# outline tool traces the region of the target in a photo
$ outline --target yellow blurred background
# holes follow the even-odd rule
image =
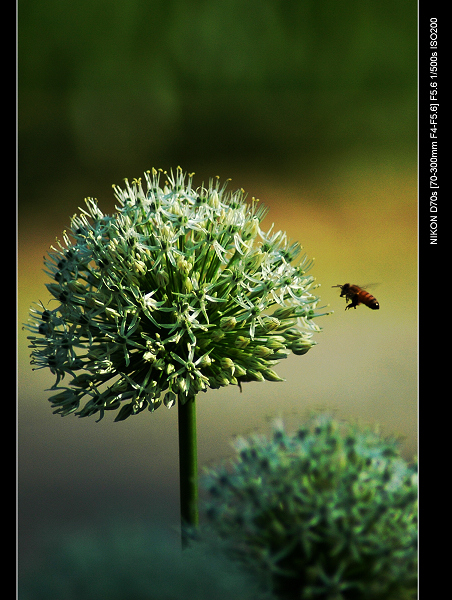
[[[81,2],[79,7],[50,1],[44,10],[36,0],[20,2],[19,109],[18,347],[19,525],[23,553],[39,550],[42,531],[116,515],[178,521],[177,409],[146,412],[117,424],[108,412],[102,421],[53,416],[48,400],[52,374],[30,369],[26,333],[21,328],[32,302],[48,302],[42,258],[87,196],[97,197],[104,213],[115,210],[111,185],[139,176],[150,167],[174,168],[179,164],[200,183],[216,175],[261,200],[270,209],[262,227],[286,230],[316,262],[311,271],[319,284],[320,304],[335,312],[318,320],[324,331],[314,336],[318,344],[304,357],[291,356],[276,368],[285,383],[255,383],[209,391],[198,398],[198,444],[200,468],[232,455],[231,438],[254,431],[268,432],[271,420],[281,415],[290,429],[314,409],[334,411],[338,417],[378,425],[385,435],[403,436],[402,455],[411,460],[417,447],[417,196],[416,145],[416,4],[382,2],[375,8],[355,2],[286,2],[251,2],[246,10],[236,1],[228,9],[220,2]],[[358,284],[379,283],[372,291],[381,305],[378,312],[364,306],[345,312],[345,302],[331,286],[348,282]]]

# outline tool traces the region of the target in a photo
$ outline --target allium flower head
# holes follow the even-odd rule
[[[282,423],[276,423],[271,437],[238,438],[235,444],[237,455],[231,462],[210,470],[205,478],[205,486],[211,498],[205,510],[214,532],[224,539],[231,555],[255,572],[265,587],[283,599],[356,600],[408,600],[416,597],[417,581],[417,468],[402,460],[396,440],[382,438],[370,429],[340,422],[325,414],[313,418],[293,433],[287,433]]]
[[[85,199],[87,209],[72,218],[70,229],[45,258],[46,272],[53,281],[45,285],[54,299],[46,306],[37,304],[31,311],[30,332],[32,364],[38,368],[49,368],[56,378],[53,388],[59,392],[50,398],[56,414],[85,416],[120,409],[115,420],[122,420],[147,408],[153,412],[162,402],[169,408],[177,401],[184,403],[201,391],[251,381],[282,381],[272,367],[290,351],[301,356],[313,346],[312,332],[320,330],[313,320],[318,299],[314,294],[314,278],[306,273],[312,263],[304,256],[294,264],[301,252],[301,246],[288,240],[284,232],[262,231],[261,222],[267,211],[254,199],[246,204],[243,190],[230,193],[215,179],[207,187],[192,188],[192,177],[178,168],[175,174],[153,170],[131,184],[126,180],[124,189],[113,186],[119,204],[115,215],[104,215],[93,198]]]

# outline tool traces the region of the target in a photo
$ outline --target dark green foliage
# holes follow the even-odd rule
[[[266,600],[270,597],[260,594],[251,578],[226,557],[211,547],[199,544],[182,552],[179,539],[172,532],[145,523],[118,522],[102,527],[87,527],[71,533],[56,530],[46,544],[41,544],[39,553],[32,562],[20,560],[19,600],[212,600]]]
[[[369,151],[369,146],[390,149],[416,147],[417,37],[417,4],[408,0],[381,0],[377,3],[294,0],[268,0],[189,2],[182,0],[130,0],[126,2],[86,1],[64,4],[57,0],[18,2],[19,26],[20,119],[18,123],[22,180],[26,179],[30,193],[63,169],[88,172],[99,181],[99,171],[109,173],[140,170],[150,158],[160,164],[181,163],[196,165],[200,159],[255,161],[269,166],[279,159],[282,167],[301,153],[304,163],[311,161],[307,174],[326,152],[332,158],[352,149]],[[21,203],[31,201],[29,194],[22,194]],[[39,202],[47,200],[41,190]]]

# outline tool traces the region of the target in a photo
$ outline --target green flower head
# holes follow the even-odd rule
[[[120,421],[145,409],[154,410],[162,403],[171,408],[177,401],[184,403],[202,390],[253,381],[282,381],[272,368],[291,351],[298,356],[305,353],[313,346],[312,332],[320,330],[313,320],[317,316],[314,278],[306,273],[312,263],[305,255],[294,265],[301,252],[300,244],[289,242],[285,233],[261,230],[261,222],[267,211],[253,198],[251,204],[246,203],[243,190],[230,193],[216,180],[210,181],[209,187],[192,188],[192,177],[178,168],[175,174],[153,170],[131,184],[126,180],[125,189],[113,186],[119,204],[114,215],[104,215],[93,198],[85,199],[87,209],[72,218],[70,230],[45,259],[46,272],[53,281],[45,285],[53,297],[54,306],[37,305],[31,309],[30,332],[31,362],[37,368],[49,368],[56,378],[53,388],[59,392],[50,398],[55,413],[87,416],[119,409],[115,420]],[[71,378],[67,386],[62,383],[67,375]]]
[[[314,415],[295,432],[287,432],[280,420],[276,422],[271,436],[251,436],[235,440],[236,456],[230,461],[207,471],[204,484],[210,498],[205,510],[212,530],[225,542],[225,550],[259,578],[264,588],[287,600],[411,600],[416,597],[417,583],[417,469],[415,464],[408,464],[400,455],[400,447],[395,439],[386,439],[370,428],[340,421],[328,415]],[[206,539],[211,533],[204,529]]]

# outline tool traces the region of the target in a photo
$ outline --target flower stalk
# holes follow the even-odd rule
[[[178,408],[178,428],[179,450],[179,470],[180,492],[181,536],[183,548],[188,547],[190,531],[198,526],[198,483],[197,450],[196,405],[196,401],[194,397],[183,404],[179,401]]]

